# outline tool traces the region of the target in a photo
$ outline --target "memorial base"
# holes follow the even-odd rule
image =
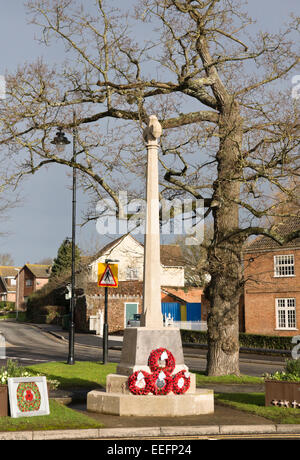
[[[176,365],[172,375],[182,370],[189,371],[184,362],[180,330],[173,328],[149,329],[145,327],[127,328],[124,333],[121,361],[117,368],[117,373],[108,375],[106,381],[106,391],[93,390],[87,394],[87,410],[99,413],[122,416],[154,417],[185,416],[208,414],[214,413],[214,395],[213,390],[205,389],[196,389],[196,381],[195,374],[190,373],[190,388],[183,394],[176,394],[172,392],[166,395],[133,395],[128,388],[128,377],[136,371],[141,370],[151,373],[148,363],[149,356],[152,351],[159,348],[165,348],[173,354]]]
[[[110,393],[94,390],[88,393],[87,398],[87,410],[94,412],[113,415],[124,416],[151,417],[174,417],[209,414],[214,413],[214,399],[213,390],[197,389],[196,393],[186,393],[182,395],[176,395],[172,394],[155,396],[156,395],[147,395],[141,396],[129,394]]]

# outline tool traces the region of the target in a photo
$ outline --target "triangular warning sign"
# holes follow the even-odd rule
[[[102,276],[99,281],[98,286],[111,287],[117,287],[118,285],[118,283],[113,274],[110,266],[108,264]]]

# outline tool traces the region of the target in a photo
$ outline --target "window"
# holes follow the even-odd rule
[[[296,298],[277,298],[276,301],[276,327],[279,329],[296,329]]]
[[[137,268],[129,267],[127,269],[127,280],[137,280],[138,278],[138,270]]]
[[[11,286],[16,286],[16,279],[11,279]]]
[[[274,257],[274,276],[277,277],[283,277],[294,276],[295,273],[294,268],[294,255],[280,255]]]
[[[33,285],[33,283],[32,279],[27,279],[26,282],[26,286],[28,287]]]

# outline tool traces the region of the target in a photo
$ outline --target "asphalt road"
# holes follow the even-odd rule
[[[6,340],[6,357],[18,360],[22,365],[53,361],[66,361],[68,356],[68,333],[61,331],[61,339],[45,331],[34,325],[9,321],[0,321],[0,330],[3,334]],[[284,367],[284,358],[245,354],[240,356],[240,367],[241,373],[253,376],[260,376],[264,373],[271,373]],[[75,361],[102,361],[102,340],[97,337],[84,334],[75,334]],[[197,370],[205,370],[206,364],[206,350],[190,349],[184,348],[185,362],[190,369]],[[120,347],[123,343],[119,340],[114,340],[109,342],[109,361],[114,362],[119,362],[121,354]],[[4,361],[0,359],[0,365],[3,365]]]
[[[60,339],[40,329],[33,325],[6,321],[0,321],[0,330],[3,334],[6,340],[6,357],[18,360],[22,364],[33,364],[52,361],[66,361],[68,356],[68,342]],[[76,346],[76,356],[79,361],[100,361],[100,352],[96,353],[97,350],[88,347]]]

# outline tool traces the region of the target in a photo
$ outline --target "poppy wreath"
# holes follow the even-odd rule
[[[159,348],[157,349],[152,351],[148,359],[148,365],[153,373],[157,372],[158,371],[162,371],[168,374],[172,373],[175,367],[175,360],[173,354],[168,350],[164,348]],[[166,363],[165,367],[163,367],[163,368],[159,366],[158,362],[161,358],[165,359]]]
[[[159,370],[150,375],[151,381],[151,390],[150,390],[153,395],[165,395],[169,394],[172,390],[173,386],[173,380],[172,376],[165,372],[166,371]]]
[[[16,394],[17,400],[17,406],[21,412],[27,412],[39,411],[41,404],[41,395],[38,387],[35,382],[22,382],[18,385]]]
[[[173,376],[173,386],[172,390],[174,394],[183,394],[189,389],[190,385],[190,376],[188,372],[184,370],[182,370]]]
[[[136,395],[146,395],[151,391],[152,387],[152,378],[151,374],[150,374],[145,371],[141,370],[142,371],[137,371],[132,374],[128,379],[128,387],[131,393],[135,394]],[[140,386],[139,383],[142,380],[144,380],[145,384],[144,386]],[[143,377],[141,379],[141,375],[142,373]]]

